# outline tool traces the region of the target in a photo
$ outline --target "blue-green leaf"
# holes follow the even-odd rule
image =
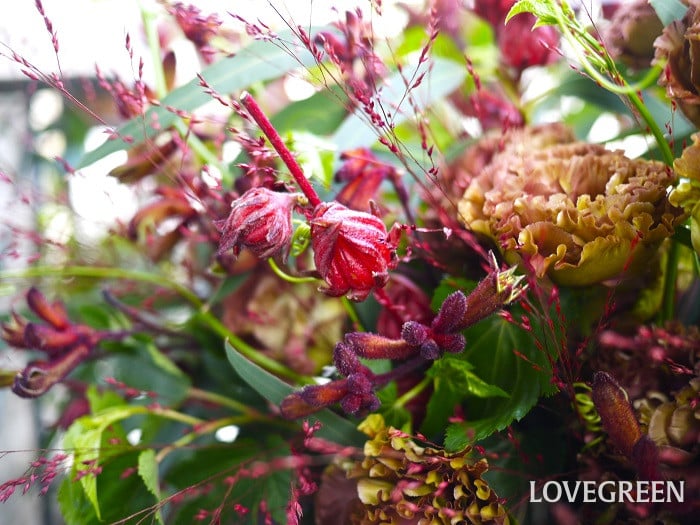
[[[649,4],[653,7],[662,23],[666,26],[676,20],[680,20],[685,14],[688,8],[679,0],[649,0]]]
[[[221,94],[226,95],[243,89],[257,82],[263,82],[277,77],[297,67],[309,67],[315,63],[315,59],[308,50],[290,43],[295,37],[287,32],[280,34],[278,39],[270,41],[255,41],[232,56],[223,59],[204,69],[201,74],[210,87]],[[148,109],[145,114],[129,121],[117,131],[117,138],[109,140],[97,148],[85,154],[76,167],[81,168],[89,165],[111,153],[131,147],[157,135],[159,131],[170,126],[179,118],[173,110],[190,112],[212,100],[211,96],[200,85],[199,79],[195,79],[174,90],[161,100],[160,105]],[[157,121],[158,126],[152,126]]]

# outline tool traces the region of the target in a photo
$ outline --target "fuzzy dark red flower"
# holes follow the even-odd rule
[[[311,241],[317,270],[327,284],[321,290],[331,296],[339,296],[347,294],[348,298],[358,301],[364,300],[374,288],[379,288],[386,284],[388,277],[388,271],[396,266],[395,244],[382,221],[377,216],[352,210],[337,202],[320,204],[315,210],[311,221]]]
[[[288,254],[293,233],[292,220],[292,209],[304,198],[298,193],[281,193],[260,187],[249,190],[232,203],[232,207],[229,217],[224,221],[219,221],[215,224],[222,230],[218,253],[221,254],[231,249],[236,257],[240,252],[241,248],[247,248],[259,258],[266,258],[281,252],[285,258]]]

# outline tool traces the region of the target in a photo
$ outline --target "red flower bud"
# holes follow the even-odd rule
[[[58,302],[49,303],[45,296],[36,288],[32,287],[27,293],[26,297],[27,303],[31,310],[42,319],[58,330],[63,330],[70,325],[64,306]]]
[[[548,64],[557,59],[559,55],[555,50],[559,43],[559,34],[553,26],[542,26],[532,29],[536,18],[528,13],[522,13],[509,20],[504,30],[499,33],[498,43],[504,62],[519,71],[532,66],[540,66]]]
[[[248,248],[259,258],[266,258],[276,253],[281,252],[285,258],[288,254],[293,233],[292,222],[292,210],[300,201],[301,195],[275,192],[263,187],[259,187],[247,191],[239,198],[232,203],[231,213],[227,219],[216,223],[222,232],[218,253],[221,254],[232,248],[235,256],[239,254],[242,247]]]
[[[596,372],[593,379],[592,392],[592,399],[600,416],[603,427],[610,437],[613,444],[627,457],[631,457],[635,446],[642,436],[640,427],[626,393],[610,374],[603,372]]]
[[[311,239],[316,267],[321,276],[328,285],[321,290],[331,296],[339,296],[347,294],[350,299],[357,301],[364,300],[375,287],[382,287],[387,282],[389,269],[393,269],[397,263],[395,248],[383,223],[378,217],[367,213],[351,210],[345,206],[336,202],[320,204],[315,210],[311,222]]]

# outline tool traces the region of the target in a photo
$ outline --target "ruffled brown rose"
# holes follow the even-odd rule
[[[610,151],[599,145],[580,142],[562,143],[541,147],[526,134],[519,134],[476,176],[472,178],[459,204],[460,219],[468,229],[492,238],[500,246],[509,262],[526,261],[540,278],[547,274],[558,285],[585,286],[628,275],[647,265],[662,240],[671,235],[682,218],[682,211],[668,203],[666,191],[675,178],[672,171],[659,162],[628,158],[620,151]]]

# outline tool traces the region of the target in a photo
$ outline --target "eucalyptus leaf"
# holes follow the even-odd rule
[[[653,7],[664,26],[667,26],[676,20],[681,20],[689,8],[679,0],[649,0],[649,4]]]

